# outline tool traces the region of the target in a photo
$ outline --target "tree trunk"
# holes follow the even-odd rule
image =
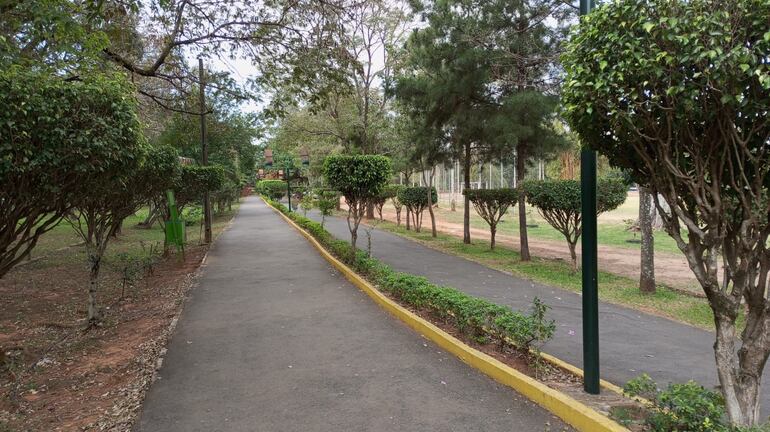
[[[88,304],[87,321],[90,326],[97,324],[100,318],[100,315],[98,309],[96,296],[98,289],[98,282],[100,270],[100,265],[101,257],[98,251],[92,249],[88,252],[88,256],[90,268],[89,276],[88,297]]]
[[[375,212],[374,207],[375,207],[373,202],[369,202],[366,206],[366,218],[371,220],[375,218]]]
[[[495,249],[496,226],[490,226],[490,249],[493,250]]]
[[[401,220],[401,210],[400,206],[395,208],[397,221],[397,226],[400,226]]]
[[[639,223],[641,234],[641,254],[640,277],[640,291],[644,293],[655,293],[656,289],[654,266],[654,235],[652,225],[652,198],[647,188],[639,187],[639,198],[640,202],[639,209]]]
[[[526,164],[524,146],[522,145],[517,147],[516,162],[516,171],[517,183],[519,194],[518,202],[519,212],[520,251],[520,256],[522,261],[530,261],[531,259],[528,243],[527,221],[526,214],[526,192],[523,184],[525,176]]]
[[[150,205],[149,212],[148,210],[148,215],[145,220],[139,223],[138,226],[142,228],[149,229],[153,226],[156,220],[160,213],[155,205]]]
[[[406,209],[406,230],[410,230],[410,224],[411,212],[408,206]]]
[[[470,229],[470,202],[468,196],[464,194],[463,236],[463,244],[471,244]],[[464,171],[464,188],[469,191],[470,188],[471,154],[471,144],[467,143],[465,146]]]
[[[735,350],[735,343],[738,339],[736,328],[737,313],[719,313],[715,311],[716,337],[714,349],[718,375],[728,417],[733,424],[744,426],[758,425],[760,421],[760,409],[761,379],[770,348],[766,335],[768,331],[768,322],[761,311],[753,316],[750,311],[746,319],[746,326],[741,336],[742,344],[740,349]]]
[[[569,248],[571,260],[572,272],[577,274],[578,268],[576,250],[576,242],[574,243],[568,241]]]
[[[428,182],[427,196],[428,194],[428,207],[431,220],[432,237],[435,238],[437,237],[437,233],[435,216],[433,208],[432,199],[432,191],[433,181],[435,173],[435,166],[431,168],[430,175],[427,184]]]

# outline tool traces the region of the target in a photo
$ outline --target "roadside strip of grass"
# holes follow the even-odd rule
[[[572,273],[569,264],[560,260],[551,260],[534,257],[528,262],[521,261],[519,252],[499,245],[492,252],[487,241],[475,240],[469,245],[463,243],[460,239],[450,235],[441,233],[433,239],[428,228],[419,233],[406,229],[391,222],[378,222],[376,227],[415,241],[431,248],[476,262],[491,268],[547,285],[579,293],[581,289],[581,273]],[[640,292],[637,281],[605,272],[599,272],[598,279],[599,298],[604,301],[677,321],[707,330],[713,330],[713,314],[705,299],[686,295],[663,286],[658,286],[656,294],[644,294]],[[741,321],[738,328],[742,327]]]

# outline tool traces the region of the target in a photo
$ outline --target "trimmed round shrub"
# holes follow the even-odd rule
[[[495,238],[498,224],[503,215],[507,212],[508,208],[516,204],[518,200],[518,190],[510,188],[503,188],[499,189],[465,189],[463,193],[473,205],[479,215],[487,222],[490,227],[490,248],[495,249]]]
[[[271,199],[278,201],[286,195],[287,191],[287,186],[285,181],[279,180],[263,180],[257,183],[257,191],[261,194],[265,195]]]
[[[365,213],[367,205],[380,194],[387,184],[391,174],[391,164],[388,158],[378,155],[333,155],[326,158],[324,162],[324,176],[328,185],[332,188],[341,192],[345,199],[348,206],[348,224],[351,235],[351,242],[353,253],[356,249],[357,231],[359,224]]]
[[[543,218],[558,231],[564,235],[568,243],[571,257],[573,270],[577,270],[576,244],[582,233],[582,224],[581,191],[580,182],[576,180],[547,180],[526,182],[524,186],[527,196],[527,202],[536,207]],[[600,179],[597,184],[597,215],[617,208],[624,203],[627,195],[627,186],[621,179],[613,178],[611,179]]]
[[[423,211],[429,205],[427,196],[428,194],[428,187],[424,186],[411,186],[402,188],[397,191],[397,198],[408,211],[407,217],[411,217],[416,232],[420,232],[422,221]],[[435,187],[431,187],[431,205],[438,203],[438,195]]]

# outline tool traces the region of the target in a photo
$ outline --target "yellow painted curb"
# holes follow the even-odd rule
[[[557,416],[581,432],[629,432],[629,430],[578,401],[545,385],[492,357],[465,344],[461,341],[391,300],[347,266],[333,256],[310,234],[281,212],[265,201],[265,203],[305,237],[320,253],[328,261],[350,281],[368,295],[384,309],[447,351],[453,354],[469,365],[481,371],[502,384],[510,387]]]

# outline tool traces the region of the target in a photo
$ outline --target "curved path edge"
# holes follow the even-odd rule
[[[265,200],[265,204],[271,208],[313,245],[321,255],[343,274],[352,283],[374,300],[378,305],[410,327],[457,357],[462,361],[504,385],[512,388],[582,432],[629,432],[626,428],[571,397],[547,386],[490,356],[471,347],[391,300],[325,249],[314,237]],[[583,375],[580,369],[549,355],[544,358],[554,364],[573,373]],[[604,388],[617,392],[618,387],[603,381]]]

